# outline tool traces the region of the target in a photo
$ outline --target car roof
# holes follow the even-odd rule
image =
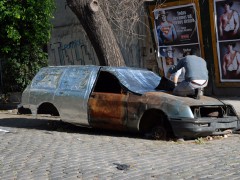
[[[110,73],[116,76],[122,85],[130,91],[139,94],[143,94],[147,92],[152,92],[156,91],[155,89],[159,83],[161,78],[161,77],[154,73],[154,72],[144,69],[128,67],[116,67],[105,66],[101,67],[100,71],[105,71]]]
[[[69,65],[65,66],[54,66],[44,67],[47,68],[55,68],[59,69],[63,68],[65,69],[70,68],[85,67],[93,71],[103,71],[108,72],[114,75],[118,79],[122,86],[123,86],[130,91],[137,94],[143,94],[147,92],[153,92],[157,91],[155,89],[158,85],[161,79],[161,77],[149,70],[140,68],[130,67],[121,66],[123,67],[106,66],[88,65]]]

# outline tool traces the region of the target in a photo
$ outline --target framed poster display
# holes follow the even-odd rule
[[[219,83],[230,82],[240,82],[240,25],[240,20],[239,16],[240,10],[240,0],[214,0],[213,5],[214,10],[214,14],[216,41],[216,47],[217,55],[216,57],[218,66],[219,74]]]

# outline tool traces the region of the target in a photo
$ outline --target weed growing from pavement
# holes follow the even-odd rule
[[[201,137],[196,139],[195,138],[195,143],[198,144],[204,144],[205,143],[203,138]]]

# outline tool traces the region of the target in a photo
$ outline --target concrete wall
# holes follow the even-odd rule
[[[67,6],[65,0],[57,0],[56,6],[57,6],[54,19],[52,22],[54,27],[52,31],[51,38],[50,42],[48,46],[49,61],[49,65],[76,65],[83,64],[81,65],[90,64],[96,65],[99,64],[95,53],[90,43],[77,18]]]
[[[56,0],[56,7],[55,18],[52,23],[54,27],[52,31],[51,38],[50,42],[48,46],[49,61],[49,65],[77,65],[79,64],[84,65],[89,64],[98,65],[99,62],[92,46],[86,34],[83,29],[79,23],[79,21],[69,8],[66,5],[65,0]],[[153,51],[152,41],[149,34],[142,38],[135,38],[128,41],[128,37],[123,36],[116,31],[116,36],[119,42],[120,46],[122,52],[127,66],[147,68],[152,70],[158,73],[158,68],[154,50]],[[143,25],[136,26],[136,31],[140,34],[145,34],[149,33],[147,28]],[[143,17],[143,21],[149,22]]]

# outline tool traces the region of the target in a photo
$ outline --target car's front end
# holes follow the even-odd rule
[[[185,138],[189,137],[192,138],[213,135],[221,135],[230,133],[233,131],[237,130],[239,125],[239,119],[236,114],[235,111],[231,105],[221,104],[223,105],[202,105],[196,106],[196,105],[188,107],[190,108],[193,115],[193,118],[180,117],[178,118],[174,117],[170,117],[169,119],[172,126],[174,132],[177,137]]]
[[[161,109],[165,113],[172,128],[174,135],[179,138],[193,138],[209,136],[214,135],[223,135],[237,130],[240,124],[240,120],[235,111],[232,105],[226,104],[219,100],[215,98],[204,96],[199,100],[187,97],[183,97],[175,96],[161,92],[152,92],[145,94],[148,99],[152,99],[153,105],[152,103],[150,108]]]

